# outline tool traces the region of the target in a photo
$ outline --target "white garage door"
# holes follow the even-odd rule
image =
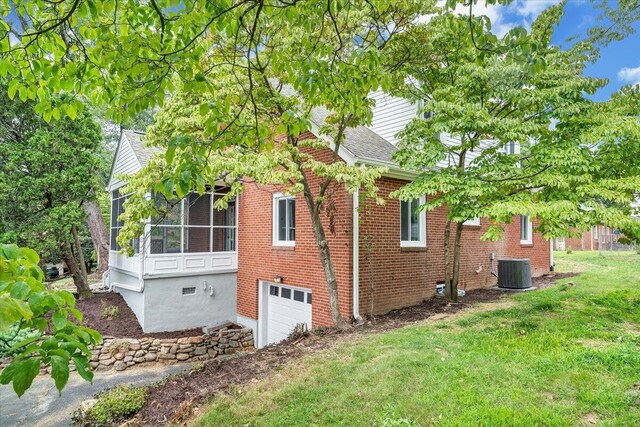
[[[273,284],[268,284],[269,288],[267,303],[267,344],[280,342],[288,337],[298,323],[306,323],[309,328],[311,327],[312,311],[312,295],[310,291],[304,289]]]

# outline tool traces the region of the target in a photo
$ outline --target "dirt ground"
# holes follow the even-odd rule
[[[224,392],[230,387],[244,384],[264,378],[270,371],[296,358],[316,353],[347,339],[352,339],[360,335],[391,330],[425,320],[435,315],[450,314],[460,311],[474,304],[493,302],[513,293],[492,289],[471,290],[455,305],[449,305],[441,298],[426,299],[422,304],[394,311],[364,322],[345,331],[340,331],[329,328],[314,330],[310,336],[292,340],[248,353],[244,353],[225,360],[215,360],[204,364],[202,369],[196,369],[182,375],[170,378],[165,382],[152,386],[146,404],[130,425],[139,426],[153,426],[184,423],[199,411],[200,406],[217,393]],[[544,288],[551,286],[559,279],[573,276],[573,273],[559,273],[552,276],[545,276],[533,279],[533,286]]]
[[[83,325],[96,330],[104,336],[109,336],[121,338],[139,338],[144,337],[167,338],[176,338],[202,335],[202,330],[198,328],[174,332],[148,333],[144,333],[135,315],[125,302],[121,295],[113,293],[96,293],[92,298],[78,301],[76,306],[83,314]],[[117,307],[117,315],[110,317],[105,316],[106,312],[113,310],[113,306]]]

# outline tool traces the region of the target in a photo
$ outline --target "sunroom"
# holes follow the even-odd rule
[[[182,199],[168,200],[161,196],[155,197],[158,208],[163,214],[146,223],[144,236],[132,242],[135,254],[132,258],[119,253],[120,248],[117,242],[117,236],[124,223],[119,218],[125,208],[124,203],[129,196],[117,190],[112,191],[110,266],[136,272],[143,277],[155,277],[171,275],[178,275],[235,271],[237,267],[237,212],[235,200],[231,200],[225,210],[219,210],[214,207],[217,200],[226,196],[229,188],[222,186],[215,186],[204,194],[192,193]]]

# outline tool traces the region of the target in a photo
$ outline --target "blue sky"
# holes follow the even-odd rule
[[[607,86],[598,91],[592,98],[596,100],[607,100],[613,92],[618,91],[624,84],[640,84],[640,23],[636,23],[635,28],[637,32],[620,42],[614,42],[602,50],[600,59],[587,67],[585,74],[594,77],[606,78],[610,81]],[[522,25],[528,28],[533,20],[548,6],[559,3],[559,0],[516,0],[508,6],[501,6],[497,5],[483,6],[484,1],[480,0],[474,13],[487,15],[491,19],[494,32],[498,34],[503,34],[511,28],[518,25]],[[597,19],[601,12],[590,0],[570,0],[565,7],[565,14],[554,36],[553,42],[562,45],[566,43],[566,39],[577,34],[584,35],[588,28],[599,23]]]

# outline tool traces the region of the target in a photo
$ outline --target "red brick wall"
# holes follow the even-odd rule
[[[433,296],[437,281],[444,281],[443,233],[445,222],[445,210],[440,209],[427,214],[427,248],[400,248],[400,201],[388,197],[389,193],[403,185],[404,181],[384,177],[379,182],[380,194],[386,198],[386,205],[381,206],[368,202],[360,204],[360,249],[359,254],[360,314],[370,314],[373,294],[373,313],[378,314],[397,308],[413,305]],[[244,193],[239,197],[238,260],[238,314],[255,319],[258,315],[258,280],[272,281],[276,274],[285,278],[283,283],[313,289],[313,327],[331,325],[325,279],[312,231],[308,209],[301,195],[296,196],[296,244],[294,248],[273,246],[273,193],[281,191],[278,187],[258,185],[247,179]],[[494,269],[498,270],[496,260],[504,256],[530,258],[534,276],[549,272],[549,243],[535,232],[532,245],[521,246],[519,217],[514,217],[512,223],[507,225],[504,239],[497,242],[482,242],[478,239],[486,230],[486,220],[482,220],[481,226],[464,226],[461,267],[461,289],[468,289],[496,285],[495,277],[490,274],[489,252],[495,252]],[[323,218],[338,279],[340,310],[345,317],[351,316],[352,218],[352,195],[335,185],[333,198],[335,202],[334,223],[335,232],[331,235],[328,218]],[[330,162],[330,151],[326,150],[318,154],[319,159]],[[312,188],[318,190],[319,180],[312,180]],[[373,281],[374,293],[369,290]]]
[[[254,319],[258,318],[258,280],[272,281],[277,274],[285,278],[283,283],[312,289],[313,296],[312,313],[312,322],[314,327],[332,325],[328,307],[328,295],[326,289],[326,282],[312,230],[309,211],[302,195],[296,195],[295,218],[296,216],[295,247],[273,246],[273,194],[282,190],[274,186],[261,186],[250,180],[246,180],[244,193],[239,197],[238,258],[238,314]],[[352,196],[335,184],[328,193],[333,193],[332,199],[335,204],[333,234],[327,216],[323,215],[323,221],[336,271],[339,289],[339,303],[342,314],[347,318],[351,315],[352,259]],[[317,153],[316,158],[328,162],[332,161],[329,149]],[[319,179],[310,179],[312,187],[316,192],[319,188]]]
[[[359,256],[360,314],[379,314],[394,309],[418,303],[434,295],[436,282],[444,280],[443,234],[445,225],[445,209],[440,209],[427,213],[427,248],[400,248],[400,201],[386,197],[387,204],[381,206],[368,202],[360,206],[360,252]],[[489,253],[494,252],[497,259],[505,257],[514,258],[531,258],[532,275],[540,275],[549,271],[549,242],[543,239],[539,233],[534,233],[532,245],[520,245],[520,221],[519,216],[506,226],[504,239],[496,242],[483,242],[479,240],[486,230],[488,223],[483,219],[480,226],[465,226],[463,232],[463,242],[461,250],[461,289],[468,289],[495,285],[496,279],[490,273]],[[379,183],[380,194],[385,196],[406,183],[403,181],[384,177]],[[497,264],[495,260],[493,269],[497,270]]]
[[[580,250],[598,250],[598,239],[595,234],[593,228],[592,230],[582,231],[582,237],[569,237],[565,238],[565,249]],[[606,232],[609,230],[603,226],[598,227],[600,233]]]

